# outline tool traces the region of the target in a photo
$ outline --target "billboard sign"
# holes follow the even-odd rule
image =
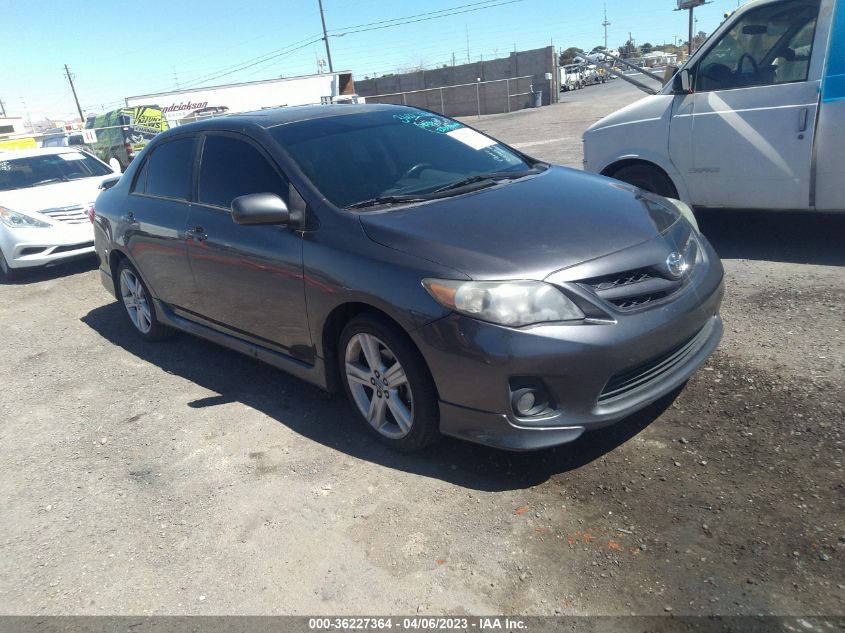
[[[685,10],[694,8],[706,4],[705,0],[677,0],[677,10]]]

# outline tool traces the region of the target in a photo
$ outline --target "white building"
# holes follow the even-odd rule
[[[346,71],[232,84],[134,96],[125,98],[126,106],[156,106],[160,108],[171,126],[225,113],[236,113],[276,107],[326,103],[356,98],[351,71]]]

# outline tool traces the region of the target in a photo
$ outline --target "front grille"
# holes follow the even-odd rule
[[[90,248],[94,246],[94,242],[92,241],[77,244],[60,246],[53,249],[52,254],[74,251],[86,248]]]
[[[625,286],[645,281],[655,276],[647,269],[641,268],[616,274],[606,275],[585,281],[590,285],[598,292]]]
[[[677,276],[670,274],[668,262],[655,262],[653,265],[595,277],[578,282],[586,288],[593,291],[598,297],[620,311],[627,312],[639,310],[668,298],[682,288],[688,279],[691,269],[695,266],[699,253],[698,244],[691,232],[686,238],[686,242],[681,250],[689,266],[687,271]]]
[[[81,224],[89,222],[87,211],[83,206],[72,206],[70,207],[55,208],[42,210],[41,213],[57,221],[70,224]]]
[[[710,326],[706,326],[694,336],[668,352],[633,369],[614,375],[608,382],[598,398],[598,404],[607,404],[630,395],[634,392],[647,388],[671,372],[699,350],[706,340],[711,330]]]
[[[608,301],[616,306],[619,310],[625,311],[634,310],[663,299],[672,293],[668,291],[653,293],[639,295],[632,297],[616,299],[608,299]]]

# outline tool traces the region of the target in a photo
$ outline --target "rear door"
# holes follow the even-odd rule
[[[691,159],[685,175],[693,204],[702,206],[774,209],[803,209],[809,207],[813,140],[820,76],[811,74],[816,22],[819,11],[819,0],[784,0],[762,6],[745,14],[714,43],[695,66],[691,124],[689,128]]]
[[[153,294],[173,307],[195,308],[195,288],[192,273],[188,263],[185,242],[185,228],[189,212],[193,161],[196,137],[189,135],[169,140],[155,147],[136,174],[131,186],[127,213],[119,220],[124,226],[118,228],[117,234],[124,233],[130,255]]]
[[[287,201],[289,186],[288,182],[269,156],[248,136],[230,133],[207,133],[204,138],[196,187],[196,203],[192,205],[188,226],[194,237],[188,242],[188,255],[202,302],[201,315],[219,329],[247,335],[260,344],[278,348],[285,353],[312,362],[310,334],[308,329],[303,280],[303,249],[301,233],[283,226],[245,226],[234,224],[231,215],[231,202],[236,197],[253,193],[275,193]]]

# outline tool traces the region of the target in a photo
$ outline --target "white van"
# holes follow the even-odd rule
[[[634,103],[593,124],[584,134],[585,169],[620,179],[640,187],[700,207],[751,209],[845,211],[845,8],[842,0],[755,0],[732,14],[659,92]]]

